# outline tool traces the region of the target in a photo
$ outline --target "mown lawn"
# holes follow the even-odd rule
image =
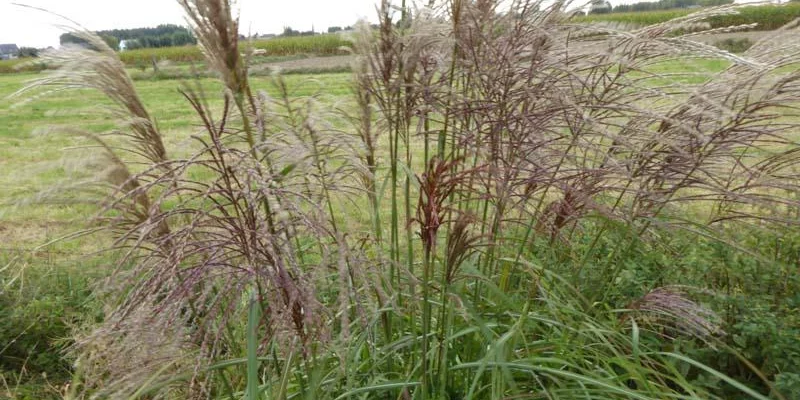
[[[87,139],[59,131],[58,126],[78,126],[90,132],[101,133],[114,128],[114,124],[105,116],[102,106],[106,100],[94,91],[56,93],[25,103],[21,98],[7,98],[36,75],[30,74],[0,75],[0,169],[0,203],[4,206],[0,214],[0,231],[6,239],[2,245],[11,248],[31,248],[70,230],[69,222],[77,218],[81,219],[89,216],[89,209],[64,204],[50,205],[20,204],[32,199],[41,191],[51,189],[62,183],[70,172],[72,155],[87,151],[80,147],[89,144]],[[179,80],[144,80],[135,82],[140,96],[158,123],[168,148],[174,152],[192,145],[191,135],[198,122],[178,90],[181,84]],[[350,74],[339,74],[286,76],[286,80],[297,96],[319,95],[326,104],[341,101],[349,91]],[[254,88],[276,94],[269,77],[253,77]],[[211,94],[221,92],[221,85],[217,79],[206,78],[198,82]],[[209,99],[214,106],[221,106],[221,96],[210,95]],[[55,250],[74,244],[59,243],[54,245]]]

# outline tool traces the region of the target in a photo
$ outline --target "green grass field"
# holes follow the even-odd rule
[[[74,232],[96,213],[94,206],[77,204],[74,198],[56,197],[41,203],[41,198],[67,182],[70,176],[78,174],[76,161],[89,152],[89,141],[59,131],[58,126],[79,126],[91,132],[104,132],[114,127],[103,114],[104,98],[93,91],[82,91],[51,95],[27,104],[7,98],[37,74],[0,74],[0,321],[0,338],[17,340],[20,346],[0,345],[0,358],[4,367],[15,366],[26,373],[21,377],[0,370],[0,399],[16,391],[19,396],[32,389],[31,399],[38,399],[46,392],[55,397],[53,388],[48,389],[48,380],[56,385],[66,377],[65,362],[59,358],[72,323],[95,314],[88,295],[94,280],[107,274],[114,261],[113,254],[92,254],[109,243],[97,235],[67,240],[55,240]],[[185,100],[178,91],[180,80],[142,80],[137,82],[137,88],[145,104],[153,113],[164,135],[166,143],[176,156],[188,154],[188,149],[197,146],[190,138],[199,122],[186,106]],[[343,100],[350,92],[350,74],[326,74],[322,75],[291,75],[286,78],[297,96],[318,95],[327,105]],[[253,77],[253,88],[275,93],[270,77]],[[217,79],[205,78],[200,81],[209,94],[220,93],[221,85]],[[213,107],[221,104],[220,96],[210,95]],[[51,373],[47,381],[41,378],[42,367]],[[17,300],[30,306],[13,305]],[[28,358],[22,354],[39,355]],[[32,386],[21,383],[32,381]]]
[[[26,104],[8,97],[36,75],[32,74],[0,75],[0,184],[4,191],[0,195],[0,203],[4,206],[0,214],[0,228],[11,240],[1,244],[10,248],[32,248],[47,240],[69,232],[70,220],[89,217],[88,210],[68,205],[41,206],[37,205],[14,205],[21,201],[34,198],[38,193],[64,181],[70,171],[69,158],[86,151],[80,148],[88,144],[85,139],[58,132],[58,126],[78,125],[92,132],[104,132],[114,127],[102,114],[103,97],[93,91],[85,91],[54,95]],[[137,81],[137,88],[146,106],[152,110],[170,148],[177,149],[193,145],[189,137],[199,122],[185,105],[185,100],[178,91],[181,81],[175,80]],[[339,101],[349,93],[350,73],[318,75],[291,75],[285,79],[294,88],[296,96],[320,95],[328,103]],[[253,82],[256,89],[275,93],[269,77],[254,77]],[[199,81],[211,93],[220,93],[221,85],[217,79],[206,78]],[[220,96],[211,96],[212,104],[221,105]],[[59,251],[61,246],[75,246],[63,243],[54,245]],[[46,126],[53,126],[53,132],[47,132]]]

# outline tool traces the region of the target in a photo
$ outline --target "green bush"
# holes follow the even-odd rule
[[[0,269],[0,345],[0,372],[13,373],[23,380],[36,379],[44,375],[55,380],[68,378],[71,371],[71,360],[64,357],[64,350],[71,344],[72,327],[82,321],[93,320],[100,310],[92,300],[90,284],[94,274],[66,265],[55,265],[39,257],[32,257],[13,260],[0,256],[0,266],[8,266]]]
[[[721,40],[714,43],[714,46],[727,51],[734,53],[741,53],[745,51],[750,48],[753,44],[753,42],[747,38],[726,38],[728,39]]]
[[[49,68],[47,64],[41,62],[33,61],[29,59],[12,59],[10,60],[0,60],[0,74],[4,74],[22,72],[38,72]]]

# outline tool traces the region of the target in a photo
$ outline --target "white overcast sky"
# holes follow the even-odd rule
[[[64,25],[62,20],[42,12],[13,5],[12,3],[21,3],[46,9],[70,18],[92,30],[124,28],[150,27],[167,23],[186,25],[181,8],[175,0],[0,0],[0,43],[14,43],[20,46],[40,47],[57,46],[59,36],[63,31],[53,25]],[[304,32],[313,28],[317,31],[326,31],[329,26],[345,26],[354,24],[359,18],[366,18],[372,21],[376,20],[375,4],[380,0],[238,0],[238,7],[241,11],[240,30],[244,33],[280,33],[285,25]]]

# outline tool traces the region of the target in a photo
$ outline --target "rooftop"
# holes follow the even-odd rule
[[[16,44],[0,44],[0,54],[8,54],[15,53],[19,50]]]

